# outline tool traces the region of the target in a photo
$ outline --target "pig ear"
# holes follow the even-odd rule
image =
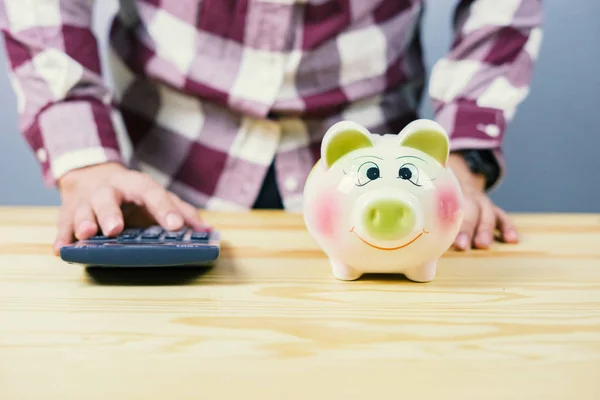
[[[399,133],[401,146],[409,147],[421,151],[426,154],[437,160],[442,166],[446,167],[449,155],[449,141],[448,136],[443,127],[434,121],[425,119],[419,119],[410,123]]]
[[[321,158],[326,168],[330,168],[335,162],[345,155],[355,150],[370,147],[374,145],[369,131],[364,127],[352,121],[342,121],[331,126],[325,134],[321,144]]]

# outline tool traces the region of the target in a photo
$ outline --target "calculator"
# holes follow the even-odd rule
[[[98,267],[149,267],[190,266],[211,266],[217,261],[220,251],[220,232],[209,227],[201,230],[194,230],[188,227],[178,231],[168,231],[159,226],[152,226],[145,228],[129,228],[114,237],[109,237],[100,234],[60,248],[60,258],[67,263]]]

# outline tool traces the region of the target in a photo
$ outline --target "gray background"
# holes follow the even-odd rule
[[[600,2],[596,0],[546,0],[544,39],[530,94],[519,110],[509,128],[504,147],[508,166],[507,175],[501,186],[491,195],[497,204],[509,211],[530,212],[600,212],[600,156],[600,128],[596,122],[600,112],[600,46],[597,42],[600,38]],[[5,72],[0,78],[0,205],[59,205],[57,192],[44,187],[36,160],[17,130],[17,122],[15,98]],[[451,37],[450,22],[455,1],[447,0],[428,1],[424,30],[424,44],[429,68],[447,50]],[[116,6],[116,0],[99,0],[95,21],[101,44],[105,45],[107,24]],[[423,103],[423,116],[431,118],[431,107],[426,99]],[[0,55],[5,64],[4,51]],[[535,157],[536,153],[545,155]]]

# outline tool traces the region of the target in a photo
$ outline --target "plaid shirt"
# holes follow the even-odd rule
[[[352,119],[379,133],[396,133],[416,116],[425,80],[419,32],[424,0],[123,0],[110,31],[109,63],[112,86],[105,83],[97,43],[92,30],[92,0],[1,0],[0,17],[20,119],[20,129],[39,162],[48,186],[72,169],[109,161],[121,162],[150,174],[166,187],[197,206],[210,209],[246,209],[252,207],[269,166],[274,163],[277,181],[286,209],[300,211],[304,181],[318,156],[321,137],[329,126],[341,119]],[[431,71],[429,92],[437,121],[449,131],[452,149],[492,149],[502,169],[501,147],[507,124],[526,95],[541,41],[541,0],[465,0],[457,2],[452,47]]]

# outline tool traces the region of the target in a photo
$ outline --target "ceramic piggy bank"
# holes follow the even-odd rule
[[[445,130],[434,121],[421,119],[412,122],[396,135],[374,135],[361,125],[348,121],[337,122],[326,133],[321,145],[321,157],[307,178],[304,189],[304,220],[309,233],[329,258],[334,276],[341,280],[356,280],[365,273],[391,273],[403,274],[412,281],[427,282],[435,278],[438,258],[450,247],[459,231],[463,216],[462,206],[463,198],[457,180],[447,165],[449,153],[449,142]]]

